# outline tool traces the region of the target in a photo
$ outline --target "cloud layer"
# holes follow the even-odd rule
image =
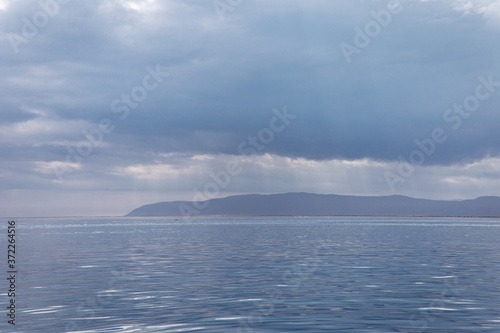
[[[194,187],[203,187],[210,172],[216,172],[230,159],[242,159],[244,169],[222,193],[302,191],[349,194],[384,194],[394,191],[414,196],[463,198],[484,193],[493,194],[498,174],[493,167],[500,157],[499,106],[500,97],[499,32],[500,5],[498,1],[316,1],[312,2],[279,0],[243,2],[209,1],[188,2],[172,0],[16,1],[0,1],[0,69],[0,98],[3,104],[0,113],[0,177],[5,203],[15,197],[14,192],[51,193],[94,191],[165,193],[165,198],[187,199]],[[385,176],[388,171],[400,177],[401,156],[407,161],[420,146],[415,142],[427,142],[437,128],[448,138],[434,147],[414,173],[391,189]],[[284,110],[295,116],[283,130],[269,132],[274,109]],[[130,209],[123,204],[110,207],[109,213],[123,213]],[[254,148],[256,155],[242,154],[241,143]],[[358,51],[347,55],[341,46],[349,44]],[[61,203],[52,202],[53,214],[59,214]],[[473,178],[478,190],[463,186]],[[6,209],[6,215],[24,213]]]

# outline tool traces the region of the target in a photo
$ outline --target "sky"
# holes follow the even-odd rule
[[[95,0],[83,1],[55,0],[0,0],[0,217],[50,216],[123,215],[141,205],[163,201],[200,200],[250,193],[312,192],[351,195],[406,195],[411,197],[450,200],[500,195],[500,48],[500,0],[313,0],[196,0]]]

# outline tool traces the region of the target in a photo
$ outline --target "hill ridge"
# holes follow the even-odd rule
[[[290,192],[275,194],[243,194],[194,202],[188,201],[180,201],[160,202],[141,206],[129,212],[126,216],[168,216],[191,215],[306,215],[314,216],[327,215],[410,215],[417,216],[500,217],[500,197],[492,196],[481,196],[475,199],[455,200],[436,200],[410,197],[401,195],[379,196],[363,196],[328,194],[321,194],[302,192]]]

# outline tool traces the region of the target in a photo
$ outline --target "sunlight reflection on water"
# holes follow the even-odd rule
[[[500,331],[500,244],[500,219],[377,218],[287,217],[229,218],[212,217],[178,221],[167,218],[33,219],[19,220],[19,261],[22,266],[19,276],[18,332],[288,332],[292,331],[325,332],[337,331],[362,332],[491,332]]]

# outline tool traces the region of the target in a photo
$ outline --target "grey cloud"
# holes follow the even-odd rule
[[[427,139],[434,128],[443,126],[450,138],[425,163],[447,165],[499,155],[498,108],[500,88],[456,131],[442,119],[445,111],[474,92],[478,77],[491,75],[500,82],[499,48],[495,42],[499,32],[486,24],[487,18],[477,11],[466,15],[442,1],[405,1],[403,10],[348,64],[338,45],[342,42],[353,43],[355,25],[361,28],[372,18],[370,11],[386,8],[387,1],[266,1],[244,2],[220,20],[211,2],[155,1],[139,12],[128,8],[120,1],[94,0],[68,3],[26,44],[19,45],[20,53],[13,52],[7,33],[20,33],[24,17],[30,18],[40,7],[37,1],[12,2],[5,12],[0,10],[1,59],[0,96],[2,102],[0,120],[13,128],[21,128],[29,121],[51,121],[51,130],[36,135],[36,144],[28,132],[18,131],[19,143],[5,140],[0,147],[4,161],[15,163],[66,161],[67,145],[74,147],[85,138],[81,130],[96,128],[102,119],[109,118],[115,127],[113,132],[103,136],[103,145],[94,149],[90,157],[83,160],[79,175],[105,177],[105,170],[139,162],[154,163],[156,154],[238,154],[237,145],[268,125],[272,109],[286,107],[298,117],[267,146],[265,151],[276,155],[317,160],[367,158],[383,161],[397,161],[399,154],[406,157],[415,148],[414,139]],[[171,74],[123,119],[111,110],[111,103],[142,83],[147,66],[158,66]]]

